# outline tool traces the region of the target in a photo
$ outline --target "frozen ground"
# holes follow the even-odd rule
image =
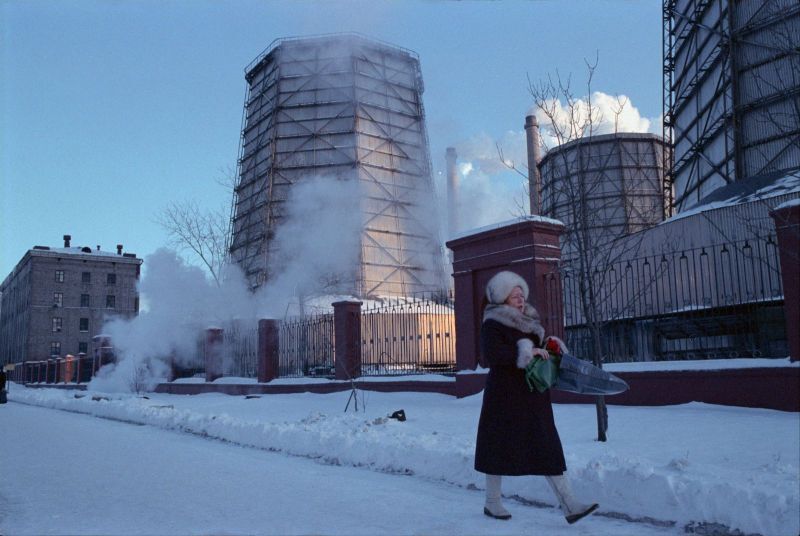
[[[359,392],[359,412],[343,412],[351,393],[272,395],[250,398],[212,394],[195,396],[149,395],[148,399],[127,395],[26,388],[12,385],[9,405],[0,408],[0,427],[4,432],[0,448],[0,534],[302,533],[424,534],[603,534],[672,534],[724,524],[730,532],[797,535],[800,530],[800,416],[796,413],[694,404],[655,408],[610,407],[609,442],[594,442],[594,407],[589,405],[555,405],[555,412],[576,493],[601,502],[601,514],[569,528],[560,516],[544,479],[532,477],[505,479],[504,492],[515,518],[504,525],[481,516],[483,477],[472,469],[472,455],[481,395],[460,399],[436,394]],[[54,408],[125,421],[121,423],[30,407]],[[404,423],[385,417],[401,407],[409,419]],[[80,503],[96,506],[81,510]]]

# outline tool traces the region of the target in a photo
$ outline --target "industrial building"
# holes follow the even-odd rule
[[[670,0],[664,2],[663,53],[664,71],[664,137],[674,148],[674,164],[666,192],[674,191],[674,206],[677,212],[692,208],[720,188],[766,175],[776,176],[800,168],[800,4],[794,0],[737,1],[731,0]]]
[[[277,39],[247,67],[245,76],[248,86],[244,109],[230,253],[233,261],[240,266],[254,289],[279,274],[283,266],[279,235],[287,217],[287,203],[295,186],[309,180],[356,181],[361,217],[359,249],[351,273],[333,274],[336,286],[327,290],[363,297],[409,295],[446,289],[442,250],[438,235],[429,149],[422,96],[424,90],[418,55],[411,51],[349,33],[316,37]]]
[[[603,351],[608,361],[781,356],[788,355],[783,283],[772,211],[783,203],[800,197],[800,4],[794,1],[670,0],[664,2],[664,140],[651,137],[649,148],[636,150],[639,161],[617,157],[629,153],[625,134],[578,139],[550,150],[543,159],[532,155],[538,147],[531,148],[532,118],[528,117],[529,159],[541,178],[542,214],[563,220],[568,227],[562,239],[564,312],[567,338],[578,353],[593,354],[592,318],[602,326]],[[575,253],[575,238],[583,227],[591,255],[580,264]],[[586,310],[587,282],[593,284],[594,309]],[[652,165],[659,154],[663,156],[663,165]],[[531,190],[535,191],[536,172],[531,174]]]
[[[95,248],[71,246],[71,235],[65,235],[63,247],[36,246],[28,250],[0,286],[2,305],[0,309],[0,363],[17,363],[93,353],[93,337],[100,334],[105,321],[115,317],[129,318],[138,314],[139,302],[137,287],[142,261],[132,253],[123,253],[123,245],[117,245],[116,252],[102,251],[99,245]]]

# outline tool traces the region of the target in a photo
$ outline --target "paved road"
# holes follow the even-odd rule
[[[567,526],[557,510],[508,502],[515,518],[506,522],[491,520],[482,515],[482,493],[413,477],[377,473],[364,469],[324,465],[316,461],[232,445],[195,436],[14,403],[0,406],[0,535],[87,534],[125,535],[242,534],[567,534],[620,535],[679,534],[680,530],[654,527],[595,516],[574,526]]]

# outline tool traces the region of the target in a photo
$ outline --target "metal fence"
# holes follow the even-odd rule
[[[235,324],[224,330],[223,337],[224,353],[226,357],[225,364],[225,374],[230,376],[250,378],[257,377],[258,371],[258,327],[244,327]]]
[[[278,365],[279,377],[333,377],[335,373],[334,314],[320,314],[297,317],[291,317],[279,323],[279,361]]]
[[[786,355],[787,350],[782,302],[783,294],[777,245],[773,234],[756,240],[747,240],[636,258],[611,264],[605,272],[596,271],[592,279],[601,296],[596,313],[602,324],[602,350],[605,362],[773,356]],[[593,354],[590,332],[583,311],[578,279],[566,267],[562,277],[567,342],[576,354],[591,358]]]
[[[427,372],[450,373],[456,369],[455,346],[455,317],[452,301],[447,299],[397,298],[385,304],[374,305],[361,309],[361,375],[387,375]]]

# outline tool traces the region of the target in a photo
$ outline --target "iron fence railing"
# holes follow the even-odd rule
[[[239,325],[234,325],[223,331],[223,344],[225,360],[225,374],[230,376],[250,378],[257,378],[258,368],[258,327],[243,327]]]
[[[15,363],[13,369],[8,374],[8,379],[15,382],[36,384],[40,383],[49,384],[80,384],[90,382],[102,365],[112,362],[111,358],[104,356],[86,356],[82,354],[78,356],[68,355],[64,357],[54,356],[48,359]]]
[[[335,373],[334,318],[333,314],[321,314],[289,318],[279,323],[279,352],[278,367],[279,377],[301,377],[305,376],[320,377],[332,377]]]
[[[456,364],[455,351],[455,316],[452,302],[444,297],[440,299],[394,299],[388,303],[363,308],[361,314],[361,373],[366,376],[432,372],[447,373],[455,371]]]
[[[635,258],[610,264],[605,271],[596,270],[592,280],[600,293],[595,313],[601,326],[602,352],[605,362],[771,356],[786,355],[786,339],[782,306],[783,292],[777,247],[774,234],[755,240],[746,240]],[[590,328],[582,304],[585,294],[581,292],[579,278],[566,266],[562,275],[565,323],[567,341],[575,353],[591,358],[594,353]]]

